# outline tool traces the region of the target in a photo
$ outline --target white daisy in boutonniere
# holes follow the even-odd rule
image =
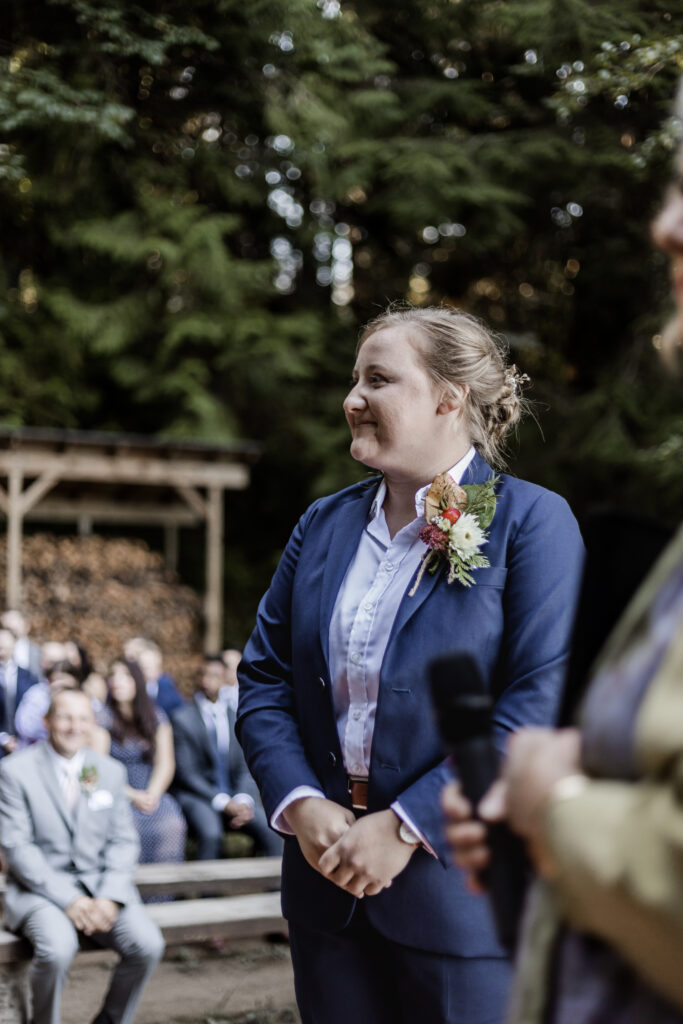
[[[423,556],[415,583],[409,592],[409,597],[414,595],[425,571],[433,573],[445,562],[448,566],[447,583],[457,581],[468,588],[477,582],[472,574],[473,570],[489,566],[489,559],[481,553],[481,547],[487,543],[487,529],[494,517],[497,500],[495,486],[500,478],[494,477],[484,483],[461,486],[455,483],[448,473],[442,473],[435,478],[425,498],[425,517],[428,523],[420,532],[419,537],[427,546],[427,550]]]

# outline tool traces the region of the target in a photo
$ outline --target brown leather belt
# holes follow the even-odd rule
[[[367,810],[368,802],[368,777],[348,776],[347,777],[347,790],[351,797],[352,806],[354,810]]]

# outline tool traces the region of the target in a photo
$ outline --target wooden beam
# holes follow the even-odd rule
[[[21,502],[21,507],[22,515],[26,515],[29,510],[40,501],[43,496],[59,481],[59,473],[56,471],[47,471],[39,477],[22,493]]]
[[[182,486],[176,485],[176,489],[186,503],[195,513],[195,514],[203,519],[207,517],[208,511],[208,504],[195,488],[187,486]]]
[[[22,497],[23,475],[19,464],[13,464],[9,473],[8,501],[7,518],[7,568],[6,601],[8,608],[21,608],[21,571],[22,549]]]
[[[207,500],[206,571],[205,620],[206,623],[205,636],[206,650],[215,652],[220,649],[222,637],[223,597],[223,492],[221,488],[214,487],[209,489]]]
[[[73,500],[57,498],[49,498],[35,507],[24,517],[28,520],[35,521],[77,522],[82,516],[88,516],[94,521],[115,524],[164,526],[168,525],[195,527],[202,521],[184,504],[177,503],[165,505],[148,502],[133,505],[117,504],[104,500],[83,499]]]
[[[0,476],[9,474],[13,466],[20,465],[25,477],[37,477],[50,470],[57,472],[62,480],[119,483],[131,483],[139,485],[206,487],[214,486],[229,489],[244,489],[249,485],[250,473],[248,466],[241,463],[207,463],[189,460],[171,460],[131,455],[84,454],[79,452],[51,453],[22,452],[20,458],[13,451],[1,450],[0,455]]]

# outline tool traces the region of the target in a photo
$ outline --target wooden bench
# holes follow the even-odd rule
[[[231,860],[140,865],[136,874],[136,882],[143,896],[195,897],[203,893],[212,893],[211,898],[177,898],[170,902],[148,904],[147,911],[159,926],[168,946],[213,939],[237,940],[273,934],[286,935],[286,926],[280,910],[280,857],[266,858],[236,858]],[[27,973],[32,953],[27,940],[0,928],[0,1024],[24,1024],[27,1020]],[[4,893],[5,885],[2,878],[0,893]]]

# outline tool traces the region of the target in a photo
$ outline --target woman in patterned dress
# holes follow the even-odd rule
[[[111,665],[107,679],[109,698],[98,720],[109,733],[108,753],[126,766],[129,781],[128,792],[141,845],[140,862],[179,862],[185,859],[186,824],[178,803],[167,791],[175,771],[172,730],[168,719],[164,712],[154,706],[147,694],[141,671],[135,662],[119,658]]]

